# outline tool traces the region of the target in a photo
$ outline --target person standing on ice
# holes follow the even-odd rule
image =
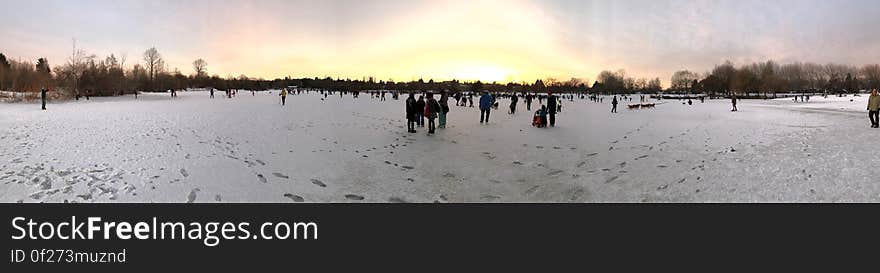
[[[516,110],[516,105],[518,101],[518,97],[514,94],[511,98],[511,101],[509,106],[510,110],[510,114],[515,114]]]
[[[420,95],[418,100],[415,105],[416,107],[416,112],[417,126],[422,127],[424,127],[424,113],[423,109],[424,109],[426,104],[423,96]]]
[[[735,95],[736,94],[732,94],[731,96],[732,110],[730,111],[735,112],[737,111],[737,99]]]
[[[558,101],[556,96],[551,93],[553,92],[548,92],[547,98],[547,105],[549,117],[549,126],[551,127],[555,127],[555,117],[558,110],[559,110],[558,105]]]
[[[214,97],[214,88],[211,88],[210,91],[210,98],[213,99]]]
[[[441,112],[441,107],[439,103],[434,98],[432,93],[428,91],[427,95],[428,99],[426,103],[427,103],[424,109],[424,113],[428,120],[428,134],[430,135],[435,133],[435,120],[438,116],[438,113]]]
[[[40,94],[41,92],[42,110],[47,110],[46,106],[47,98],[47,93],[48,91],[45,87],[41,89]]]
[[[281,97],[282,106],[284,106],[286,102],[287,92],[287,90],[286,89],[282,89],[280,94],[279,94]]]
[[[530,94],[526,94],[525,99],[527,106],[527,111],[530,111],[531,107],[531,104],[533,99],[533,95],[529,93]]]
[[[406,114],[408,133],[415,133],[416,117],[417,107],[417,103],[412,92],[410,92],[408,97],[405,102],[406,108]]]
[[[489,118],[491,110],[491,108],[493,100],[492,96],[486,91],[485,90],[483,94],[480,98],[479,101],[480,113],[481,111],[480,123],[486,122],[487,123],[489,122]]]
[[[869,118],[872,124],[871,128],[876,128],[880,127],[880,96],[877,89],[873,89],[870,96],[869,96],[867,109],[869,114]]]
[[[612,108],[611,112],[613,113],[617,113],[617,107],[618,103],[617,96],[613,96],[611,104],[612,104]]]
[[[439,103],[440,107],[439,116],[439,122],[438,127],[440,128],[444,128],[446,127],[446,123],[447,113],[449,112],[448,99],[448,95],[446,91],[442,91],[444,92],[441,92],[441,97]]]

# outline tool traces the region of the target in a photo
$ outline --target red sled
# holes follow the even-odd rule
[[[538,115],[534,116],[532,125],[535,127],[542,128],[546,127],[546,123],[544,122],[542,117]]]

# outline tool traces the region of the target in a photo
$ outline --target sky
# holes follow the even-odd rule
[[[773,1],[675,0],[371,0],[135,0],[121,1],[99,0],[0,0],[0,52],[13,59],[32,60],[45,56],[53,66],[65,63],[75,38],[77,47],[102,58],[112,54],[126,57],[128,66],[143,62],[142,55],[147,48],[155,46],[163,56],[169,69],[192,75],[192,61],[200,57],[208,62],[208,73],[223,77],[243,75],[262,78],[295,77],[375,78],[387,80],[452,79],[510,82],[530,82],[544,78],[594,80],[599,71],[624,69],[630,77],[659,77],[666,87],[673,72],[684,69],[702,73],[727,60],[739,64],[758,61],[840,63],[857,65],[880,62],[880,0],[777,0]]]

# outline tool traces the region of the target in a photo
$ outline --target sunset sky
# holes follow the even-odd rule
[[[155,45],[172,70],[176,67],[186,74],[192,73],[192,60],[203,57],[208,63],[208,72],[223,77],[244,74],[254,77],[330,77],[357,78],[373,76],[379,79],[409,80],[421,78],[519,82],[551,77],[563,80],[574,77],[594,80],[599,71],[623,69],[635,77],[660,77],[666,86],[673,71],[684,68],[703,73],[727,59],[739,63],[772,59],[780,62],[799,61],[848,63],[856,65],[880,62],[880,0],[820,1],[805,0],[775,1],[586,1],[464,0],[460,1],[418,0],[261,1],[257,0],[130,1],[0,0],[0,52],[13,59],[32,60],[46,56],[53,66],[62,64],[70,53],[73,37],[81,48],[102,58],[112,53],[127,56],[127,66],[141,61],[143,51]]]

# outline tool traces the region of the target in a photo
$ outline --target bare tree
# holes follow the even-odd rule
[[[95,55],[88,55],[84,50],[76,48],[76,40],[73,38],[73,43],[72,52],[61,72],[62,72],[72,85],[70,90],[75,94],[79,94],[79,86],[84,72],[86,68],[87,60],[94,59]]]
[[[161,55],[155,47],[151,47],[144,52],[143,57],[146,67],[148,71],[149,75],[150,86],[149,87],[150,91],[154,91],[153,88],[157,70],[161,69],[163,62]]]
[[[699,79],[699,75],[697,73],[686,70],[681,70],[674,73],[671,78],[671,89],[684,90],[692,88],[694,86],[691,86],[694,81]]]
[[[208,65],[206,61],[200,58],[192,62],[194,70],[196,74],[194,75],[197,77],[203,77],[207,75],[207,68],[206,70],[207,65]]]
[[[860,70],[860,73],[862,77],[867,85],[867,89],[876,88],[880,88],[880,65],[876,64],[864,65]]]

